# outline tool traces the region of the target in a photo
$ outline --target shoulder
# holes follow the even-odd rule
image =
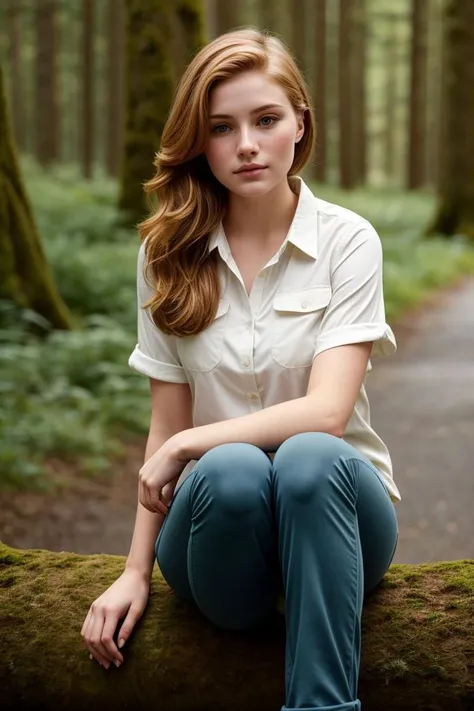
[[[369,220],[356,212],[340,205],[323,200],[315,196],[315,201],[318,207],[318,235],[320,248],[337,255],[342,250],[348,247],[364,244],[371,244],[374,248],[379,249],[381,244],[380,238],[375,228]]]

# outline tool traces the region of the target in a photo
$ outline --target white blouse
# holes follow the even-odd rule
[[[394,353],[397,346],[392,331],[385,321],[382,278],[382,249],[379,236],[369,222],[352,211],[317,198],[300,177],[289,178],[292,189],[300,197],[288,235],[280,248],[259,273],[248,296],[238,268],[232,256],[222,225],[209,237],[209,250],[218,249],[221,297],[215,319],[205,331],[193,336],[179,337],[164,334],[153,322],[148,311],[140,306],[153,295],[153,289],[144,279],[144,244],[139,249],[137,279],[138,301],[138,343],[129,359],[130,368],[158,380],[189,384],[192,392],[194,427],[253,413],[267,407],[305,395],[314,358],[325,350],[346,344],[373,341],[372,357]],[[343,437],[374,464],[395,503],[401,500],[400,494],[394,482],[390,456],[386,446],[370,425],[369,401],[363,384]],[[192,468],[192,461],[180,476],[179,485]]]

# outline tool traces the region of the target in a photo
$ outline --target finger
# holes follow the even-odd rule
[[[102,632],[101,643],[107,651],[113,663],[119,662],[119,666],[123,661],[123,657],[116,645],[113,636],[118,624],[119,616],[118,614],[109,613],[106,617],[104,626]]]
[[[168,510],[166,503],[162,499],[162,490],[152,489],[151,488],[150,493],[151,505],[156,513],[161,513],[167,516]]]
[[[88,613],[85,619],[80,633],[83,638],[85,638],[84,637],[92,615],[91,609],[89,609]]]
[[[131,606],[121,626],[120,630],[118,634],[118,644],[119,648],[122,648],[128,640],[137,622],[140,617],[140,612]]]
[[[112,660],[109,655],[101,640],[105,621],[105,615],[102,613],[95,613],[93,617],[94,625],[91,631],[89,640],[90,650],[94,657],[103,663],[106,668],[109,667]]]
[[[109,664],[108,660],[93,647],[90,640],[93,628],[95,623],[93,614],[91,612],[89,616],[88,626],[84,631],[84,641],[85,645],[89,652],[90,659],[95,659],[98,663],[105,667]]]

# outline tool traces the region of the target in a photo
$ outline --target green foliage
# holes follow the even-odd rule
[[[103,177],[88,183],[81,181],[72,168],[58,168],[46,175],[24,159],[23,171],[50,265],[61,294],[83,326],[74,332],[52,330],[47,321],[33,312],[0,301],[0,487],[30,487],[47,483],[45,463],[52,456],[74,458],[86,472],[107,468],[112,454],[119,452],[124,433],[145,433],[149,422],[148,381],[128,368],[127,360],[136,342],[136,259],[139,241],[135,233],[117,227],[116,195],[117,185]],[[403,309],[416,303],[431,289],[452,281],[462,273],[474,269],[474,252],[460,242],[419,238],[434,207],[434,199],[425,195],[407,195],[390,191],[365,190],[347,194],[326,186],[312,186],[322,198],[347,206],[371,220],[383,237],[385,262],[384,280],[388,319],[392,321]]]

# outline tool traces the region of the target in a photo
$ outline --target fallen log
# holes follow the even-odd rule
[[[148,608],[124,650],[123,667],[104,669],[90,659],[79,632],[90,604],[123,570],[124,557],[104,555],[81,555],[35,550],[20,551],[0,544],[0,707],[3,711],[48,710],[86,711],[159,708],[168,711],[277,711],[284,702],[284,615],[277,613],[265,628],[242,633],[221,631],[208,622],[191,603],[178,600],[155,569]],[[362,657],[359,694],[365,711],[474,711],[474,559],[433,564],[392,566],[378,589],[366,600],[363,618]]]

